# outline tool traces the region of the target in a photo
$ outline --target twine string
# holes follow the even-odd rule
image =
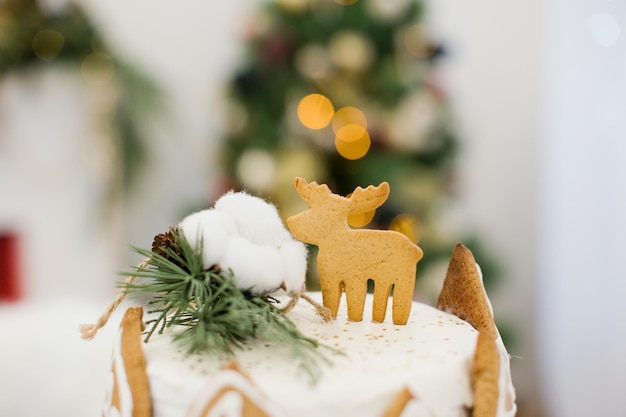
[[[113,313],[125,299],[127,292],[121,290],[118,295],[102,314],[94,324],[82,324],[78,327],[83,340],[92,340],[100,329],[105,326]],[[313,306],[318,314],[324,322],[328,322],[332,320],[332,314],[328,308],[318,303],[305,293],[306,289],[304,285],[300,292],[289,293],[290,299],[286,305],[278,309],[284,313],[288,313],[294,308],[301,298]],[[136,275],[131,275],[124,281],[124,287],[133,283],[137,277]],[[137,266],[137,271],[147,267],[149,263],[149,257]]]
[[[315,307],[317,314],[322,318],[324,322],[330,322],[333,318],[330,309],[320,304],[314,300],[305,293],[299,295],[306,301]]]
[[[278,309],[282,312],[285,313],[285,314],[289,312],[295,307],[299,300],[301,296],[301,293],[294,292],[289,294],[290,298],[286,305],[283,307]]]
[[[280,309],[283,313],[287,313],[291,311],[302,297],[306,301],[314,307],[317,313],[322,319],[324,322],[328,322],[332,320],[332,314],[328,308],[320,304],[314,300],[309,296],[305,293],[306,288],[303,286],[301,292],[295,292],[290,294],[290,299],[286,305]]]
[[[85,340],[92,340],[100,329],[106,325],[112,314],[123,301],[127,295],[126,291],[121,291],[115,299],[107,308],[94,324],[83,324],[79,326],[79,329],[81,334],[81,338]],[[135,274],[126,278],[124,285],[126,286],[133,283],[137,277]],[[137,270],[143,269],[148,266],[149,259],[145,259],[142,263],[137,266]]]

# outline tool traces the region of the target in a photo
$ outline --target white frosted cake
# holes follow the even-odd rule
[[[516,410],[508,356],[497,329],[480,270],[469,250],[457,243],[435,308],[413,301],[416,265],[423,255],[421,248],[397,231],[350,229],[347,216],[377,207],[388,197],[388,183],[356,189],[349,198],[333,194],[327,186],[297,178],[293,181],[299,196],[308,203],[308,210],[286,219],[291,233],[285,229],[275,207],[259,198],[243,193],[226,193],[212,208],[189,215],[176,228],[156,236],[151,250],[137,250],[147,258],[128,277],[119,296],[94,325],[81,326],[82,337],[91,339],[128,292],[147,297],[148,320],[144,322],[143,306],[129,308],[123,318],[113,351],[113,364],[103,416],[116,417],[305,417],[309,416],[434,417],[512,417]],[[304,286],[308,255],[303,241],[319,246],[317,258],[321,293],[307,293]],[[368,280],[374,281],[374,294],[366,294]],[[285,300],[274,298],[282,290]]]
[[[515,412],[515,396],[510,377],[508,356],[494,326],[490,310],[480,309],[487,302],[478,267],[463,276],[456,276],[461,264],[464,269],[469,262],[460,260],[451,264],[440,302],[449,310],[477,322],[473,325],[455,315],[421,303],[414,303],[407,325],[348,320],[344,309],[329,323],[322,322],[310,305],[299,303],[288,315],[303,333],[344,354],[331,355],[332,365],[322,365],[320,378],[314,383],[285,358],[290,352],[269,342],[250,344],[230,359],[188,354],[171,340],[169,332],[153,337],[147,344],[141,341],[141,308],[129,309],[123,321],[114,350],[114,365],[105,416],[203,417],[214,416],[373,416],[432,416],[436,417],[469,416],[513,416]],[[480,333],[487,335],[494,330],[490,338],[492,349],[477,349]],[[464,256],[472,255],[460,245],[455,251]],[[365,311],[370,311],[372,299],[368,294]],[[488,360],[480,359],[479,350],[485,351]],[[321,300],[320,293],[311,293],[312,298]],[[459,288],[470,290],[464,295],[458,293]],[[455,304],[449,294],[458,297]]]

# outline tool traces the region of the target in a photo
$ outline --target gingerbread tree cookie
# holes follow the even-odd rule
[[[511,380],[509,357],[496,326],[492,308],[484,287],[481,272],[471,251],[462,244],[457,243],[453,251],[443,286],[437,302],[437,307],[455,315],[471,324],[479,332],[472,370],[472,382],[475,398],[472,416],[488,417],[503,416],[514,416],[516,412],[515,393]]]
[[[308,183],[305,179],[297,177],[293,182],[300,197],[309,204],[309,209],[287,219],[288,228],[297,239],[318,246],[319,250],[317,261],[323,302],[335,318],[339,307],[342,290],[346,292],[349,320],[362,321],[368,279],[374,280],[374,298],[372,320],[378,322],[384,321],[390,290],[394,287],[392,315],[394,324],[406,324],[411,308],[415,281],[416,265],[423,255],[422,250],[401,233],[387,230],[351,229],[347,220],[349,215],[367,212],[380,206],[389,196],[389,185],[385,181],[376,187],[372,186],[365,188],[357,187],[349,198],[333,194],[326,184]]]

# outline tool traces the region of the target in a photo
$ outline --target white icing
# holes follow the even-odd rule
[[[243,409],[243,399],[238,393],[230,391],[223,395],[219,402],[218,401],[210,411],[206,417],[238,417],[242,415]],[[198,415],[198,417],[202,417],[204,416]]]
[[[404,417],[427,416],[429,417],[433,415],[432,411],[427,408],[426,407],[423,402],[418,399],[411,399],[407,404],[399,417]]]
[[[257,343],[238,353],[237,361],[258,388],[288,416],[339,416],[356,415],[366,417],[378,417],[382,415],[394,397],[403,387],[408,386],[415,398],[412,406],[428,411],[434,417],[461,416],[473,403],[470,374],[477,337],[477,331],[466,322],[452,315],[415,302],[407,326],[396,326],[390,322],[374,323],[367,320],[371,310],[371,295],[366,302],[366,319],[360,323],[347,321],[345,306],[340,309],[338,317],[332,323],[323,323],[308,303],[301,301],[289,315],[302,332],[347,354],[330,357],[335,364],[323,367],[323,375],[316,385],[311,386],[305,375],[298,373],[284,348],[268,343]],[[152,337],[150,342],[144,345],[155,413],[155,417],[178,417],[188,409],[219,371],[224,362],[205,356],[185,356],[181,349],[172,343],[168,334]],[[312,296],[321,302],[321,295],[315,292]]]
[[[104,417],[132,417],[133,403],[132,395],[128,381],[125,366],[122,355],[121,343],[123,328],[120,328],[115,336],[113,355],[113,367],[109,378],[109,382],[106,393],[105,402],[105,408],[103,412]],[[112,405],[112,398],[115,385],[117,385],[120,409],[119,410]],[[112,371],[114,367],[115,372]]]
[[[273,417],[285,417],[284,413],[279,409],[277,405],[271,402],[239,372],[231,370],[222,370],[216,376],[212,378],[203,386],[193,402],[186,417],[203,417],[202,412],[206,405],[218,394],[221,389],[226,388],[235,389],[225,393],[213,407],[207,417],[237,417],[241,416],[244,403],[242,395],[244,395],[261,409],[265,410],[267,414]]]
[[[510,358],[502,339],[496,327],[497,337],[496,343],[500,359],[499,382],[499,393],[497,417],[514,417],[516,413],[517,409],[515,402],[516,397],[516,393],[512,382],[512,378],[510,368]],[[493,307],[483,284],[483,291],[492,315],[494,317]],[[483,280],[483,275],[479,264],[475,263],[478,274],[482,284]]]
[[[498,409],[497,416],[500,417],[514,417],[516,413],[517,409],[515,401],[516,399],[516,393],[512,382],[512,378],[510,370],[510,357],[500,336],[498,334],[497,344],[500,360],[499,389]]]

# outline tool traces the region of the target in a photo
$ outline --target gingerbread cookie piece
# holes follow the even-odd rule
[[[399,392],[398,392],[387,409],[385,411],[382,417],[401,417],[401,416],[407,405],[415,397],[407,387],[405,387]]]
[[[114,416],[119,415],[137,417],[152,417],[149,382],[146,372],[146,361],[143,353],[141,335],[143,328],[143,307],[133,307],[127,309],[121,322],[116,341],[121,347],[116,351],[120,353],[113,358],[112,375],[112,385],[109,389],[109,397],[105,405],[104,416]]]
[[[442,289],[438,297],[437,308],[444,311],[451,313],[468,322],[480,332],[487,332],[495,337],[496,329],[491,306],[486,294],[478,267],[471,251],[459,242],[454,248]]]
[[[473,416],[496,417],[498,408],[500,364],[498,350],[495,340],[486,332],[479,332],[473,366],[471,372],[472,385],[474,390],[474,401]]]
[[[470,250],[458,242],[453,251],[444,283],[437,302],[437,308],[453,314],[469,323],[479,332],[472,370],[472,383],[475,398],[474,403],[473,416],[488,417],[512,417],[516,414],[515,393],[511,380],[509,357],[495,323],[492,307],[483,284],[481,272]]]
[[[357,187],[349,198],[333,194],[326,184],[308,183],[302,178],[295,178],[294,183],[299,196],[309,204],[309,209],[287,219],[288,228],[297,239],[318,246],[319,250],[317,261],[324,306],[336,317],[342,292],[346,292],[348,316],[351,321],[362,321],[368,279],[374,280],[374,301],[372,311],[372,320],[378,322],[384,321],[390,291],[393,286],[393,305],[392,312],[394,324],[406,324],[411,308],[415,282],[416,265],[423,255],[422,250],[401,233],[387,230],[351,229],[347,220],[349,215],[363,213],[379,207],[389,196],[389,184],[385,182],[376,187],[372,186],[365,188]]]

